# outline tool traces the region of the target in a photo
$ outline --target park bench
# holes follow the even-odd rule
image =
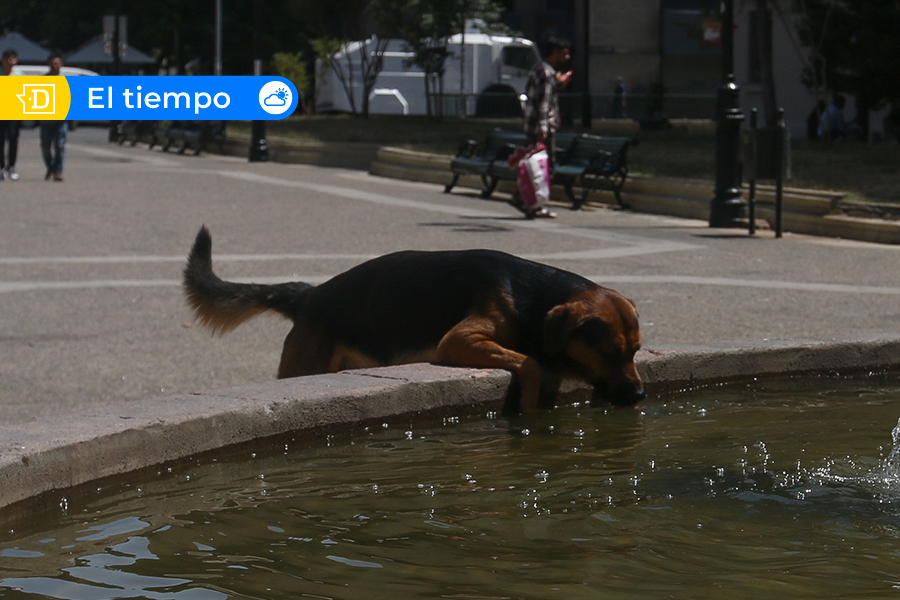
[[[160,145],[163,151],[168,151],[173,145],[177,145],[178,154],[183,154],[188,148],[193,147],[195,155],[199,155],[212,142],[217,142],[221,148],[225,139],[225,121],[169,121],[167,127],[165,122],[155,128],[153,139],[150,143],[150,150],[156,145]]]
[[[118,140],[119,146],[129,141],[131,146],[135,146],[138,143],[144,141],[152,141],[156,128],[156,121],[131,120],[127,120],[122,122],[119,128],[119,135]]]
[[[487,198],[500,180],[517,181],[518,174],[517,169],[509,164],[508,160],[493,163],[488,170],[488,175],[491,184],[490,191],[486,195],[482,193],[483,197]],[[557,160],[558,160],[561,148],[567,148],[577,136],[577,134],[571,133],[556,133],[555,139]],[[524,142],[521,146],[525,146]]]
[[[584,134],[560,133],[556,136],[556,162],[554,172],[554,182],[562,184],[575,210],[579,208],[586,202],[590,190],[607,189],[614,193],[617,203],[624,207],[621,197],[621,190],[627,177],[627,149],[638,142],[634,137],[604,137]],[[481,197],[489,198],[500,180],[517,181],[517,171],[506,162],[517,148],[526,146],[525,133],[496,130],[491,131],[483,142],[468,140],[461,144],[456,156],[450,161],[453,178],[444,191],[449,193],[456,184],[461,175],[475,175],[481,177],[482,185]],[[576,196],[573,189],[576,185],[582,188],[581,196]]]
[[[507,160],[516,148],[526,145],[526,137],[524,132],[512,132],[495,129],[489,133],[484,141],[468,140],[461,144],[456,155],[451,161],[451,170],[453,177],[450,183],[445,186],[444,193],[449,193],[456,184],[461,175],[471,175],[480,176],[482,183],[481,197],[487,198],[492,194],[498,182],[502,179],[515,180],[516,176],[512,168],[507,164]]]
[[[481,197],[489,198],[501,180],[517,181],[517,170],[510,166],[507,161],[517,148],[524,147],[527,143],[525,134],[521,132],[512,132],[496,129],[491,131],[483,142],[468,140],[461,144],[457,154],[451,162],[452,181],[444,187],[448,194],[456,184],[459,176],[467,174],[480,176],[482,183]],[[573,133],[558,133],[556,137],[557,157],[560,153],[560,149],[566,150],[578,135]]]
[[[590,190],[608,189],[612,191],[619,206],[625,207],[620,195],[628,174],[627,157],[628,146],[637,144],[636,138],[622,137],[605,137],[583,134],[577,136],[563,149],[558,151],[557,162],[554,172],[554,182],[562,184],[574,210],[578,209],[586,202]],[[573,189],[576,184],[582,188],[581,196],[576,196]]]
[[[517,169],[509,164],[508,160],[493,163],[488,170],[488,175],[492,182],[491,192],[495,188],[497,183],[501,180],[517,181],[518,174]],[[577,134],[571,133],[557,133],[555,138],[557,161],[560,155],[560,149],[564,149],[568,147],[577,136]],[[507,155],[507,159],[517,149],[513,147],[513,152]],[[525,146],[524,141],[519,147]],[[483,197],[490,197],[489,193]]]

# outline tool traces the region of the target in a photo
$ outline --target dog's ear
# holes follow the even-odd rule
[[[548,356],[557,356],[563,352],[571,334],[581,320],[582,312],[578,306],[568,303],[556,306],[547,313],[544,320],[544,349]]]

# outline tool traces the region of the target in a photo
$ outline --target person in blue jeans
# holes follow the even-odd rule
[[[64,164],[65,148],[68,128],[66,120],[52,121],[40,121],[40,143],[44,162],[47,168],[45,180],[63,181],[62,173]],[[47,75],[59,75],[63,63],[60,55],[55,53],[48,57],[49,70]]]
[[[0,125],[0,180],[8,179],[17,181],[19,177],[15,167],[16,163],[20,124],[19,120],[1,120]],[[14,68],[17,63],[17,52],[11,48],[4,51],[0,60],[0,76],[10,76],[15,75]]]

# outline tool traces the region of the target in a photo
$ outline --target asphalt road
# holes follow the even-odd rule
[[[503,202],[481,200],[474,191],[462,189],[447,196],[440,186],[377,178],[358,171],[266,163],[209,155],[192,157],[109,144],[104,130],[82,128],[70,133],[64,183],[45,182],[36,131],[22,131],[19,162],[20,181],[0,181],[0,423],[20,423],[38,417],[106,403],[273,379],[287,322],[277,317],[260,317],[221,339],[193,326],[179,287],[180,270],[198,227],[205,222],[212,230],[214,265],[222,277],[265,282],[295,279],[318,283],[368,258],[399,249],[497,248],[577,272],[631,296],[639,306],[645,348],[768,338],[823,338],[873,332],[900,332],[900,247],[791,235],[777,241],[767,231],[751,239],[742,232],[709,229],[703,222],[600,209],[576,213],[560,208],[558,220],[527,221]]]

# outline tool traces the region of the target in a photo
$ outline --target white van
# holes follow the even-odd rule
[[[446,96],[464,96],[466,100],[462,110],[469,116],[517,116],[521,114],[519,98],[524,92],[529,71],[541,58],[533,42],[527,39],[487,34],[471,31],[464,35],[456,34],[448,39],[449,55],[445,62],[444,91]],[[413,56],[404,41],[392,39],[388,41],[383,57],[383,67],[370,94],[370,114],[396,114],[423,115],[427,113],[424,81],[425,75],[421,68],[410,63]],[[351,111],[351,104],[343,85],[333,69],[323,69],[321,60],[317,60],[317,112]],[[353,66],[352,88],[356,107],[362,106],[362,89],[359,53],[372,52],[373,40],[350,42],[333,60],[339,62],[347,74]]]
[[[13,67],[12,75],[35,76],[39,76],[46,75],[50,68],[46,65],[17,65]],[[61,68],[60,75],[65,76],[96,76],[100,74],[87,69],[63,66]]]

